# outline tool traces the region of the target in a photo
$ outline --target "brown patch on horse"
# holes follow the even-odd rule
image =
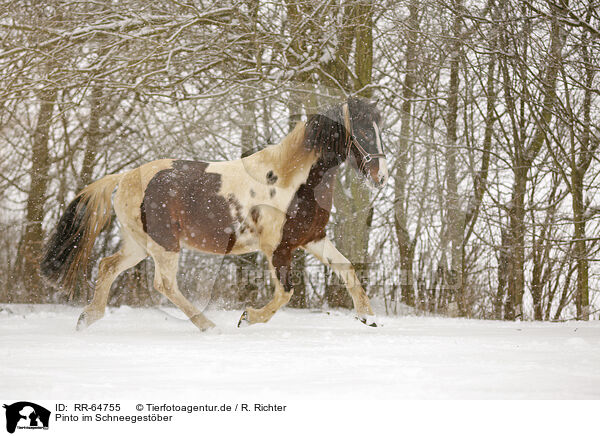
[[[250,211],[251,218],[254,223],[257,224],[259,220],[260,216],[259,206],[253,206]]]
[[[273,253],[272,263],[276,270],[279,279],[288,293],[291,289],[291,285],[285,277],[292,254],[295,249],[312,241],[319,240],[326,236],[325,228],[329,219],[333,198],[333,193],[335,178],[335,172],[324,160],[319,160],[313,166],[306,181],[297,190],[286,212],[286,219],[282,231],[282,239]]]
[[[349,151],[350,125],[351,121],[348,106],[331,108],[325,112],[310,116],[303,130],[302,147],[305,156],[312,152],[317,157],[310,167],[306,181],[299,186],[286,212],[286,218],[282,230],[282,238],[273,253],[272,262],[278,277],[282,283],[286,292],[292,291],[288,273],[292,254],[295,249],[314,241],[322,239],[326,236],[325,229],[331,211],[336,169],[346,160]],[[295,150],[299,152],[298,145]]]
[[[242,207],[240,203],[234,194],[230,193],[227,197],[227,200],[234,212],[235,217],[234,215],[236,221],[240,224],[244,222],[244,218],[242,214]]]
[[[269,170],[266,175],[266,178],[267,184],[271,185],[276,183],[278,179],[278,176],[271,170]]]
[[[231,213],[231,206],[240,214],[241,207],[234,198],[225,198],[218,194],[221,186],[221,175],[205,172],[208,164],[203,162],[176,160],[172,164],[172,168],[161,170],[148,183],[141,206],[141,215],[144,231],[157,243],[168,251],[179,251],[181,242],[202,251],[223,254],[229,253],[235,243],[234,220]]]

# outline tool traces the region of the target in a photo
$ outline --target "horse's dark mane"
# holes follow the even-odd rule
[[[346,129],[344,125],[344,118],[342,105],[337,105],[327,109],[320,113],[310,115],[307,122],[305,130],[304,147],[308,150],[313,150],[318,152],[322,155],[335,155],[341,157],[345,155],[345,148],[347,137]]]
[[[305,132],[304,145],[305,149],[319,152],[323,159],[328,161],[332,160],[336,160],[340,163],[346,159],[346,148],[349,133],[346,131],[343,106],[347,103],[351,124],[359,123],[366,120],[370,123],[373,121],[379,123],[380,119],[380,115],[375,106],[363,99],[357,98],[350,98],[346,102],[331,106],[316,114],[310,115],[306,124]]]

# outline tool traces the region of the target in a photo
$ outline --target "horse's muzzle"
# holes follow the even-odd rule
[[[385,158],[377,158],[370,162],[365,175],[368,182],[373,188],[380,188],[385,185],[388,179],[387,163]]]

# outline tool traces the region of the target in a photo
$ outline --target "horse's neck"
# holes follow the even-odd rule
[[[314,197],[321,208],[331,210],[331,203],[336,174],[340,163],[325,161],[317,150],[307,150],[304,145],[305,129],[305,124],[300,122],[291,133],[286,136],[279,144],[270,146],[244,159],[246,170],[252,173],[259,180],[264,177],[265,173],[271,171],[277,176],[277,186],[289,188],[293,191],[298,190],[303,184],[305,189],[314,191]]]
[[[262,173],[266,171],[272,171],[277,177],[277,184],[282,187],[294,187],[304,182],[312,166],[318,158],[317,152],[305,149],[304,144],[304,123],[298,123],[295,129],[284,138],[279,144],[271,145],[244,159],[246,170],[259,177],[263,177]]]
[[[298,189],[304,184],[304,190],[312,191],[311,195],[321,208],[330,211],[332,207],[333,192],[336,176],[339,166],[339,162],[334,160],[327,161],[320,152],[313,150],[307,150],[304,145],[305,129],[305,123],[298,123],[297,127],[277,146],[278,161],[280,165],[279,169],[282,175],[289,180],[292,187]]]

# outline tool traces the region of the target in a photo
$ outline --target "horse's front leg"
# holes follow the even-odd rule
[[[359,320],[368,325],[373,327],[377,326],[369,299],[360,282],[350,261],[342,255],[328,238],[324,238],[318,241],[314,241],[304,246],[305,250],[313,255],[326,265],[331,267],[341,278],[344,282],[348,291],[352,298],[354,306]]]
[[[283,306],[288,303],[293,293],[290,268],[292,256],[290,249],[278,249],[270,256],[269,265],[272,277],[275,284],[275,291],[272,300],[260,309],[248,308],[244,311],[238,323],[238,328],[245,324],[265,323],[269,321],[276,312]]]

